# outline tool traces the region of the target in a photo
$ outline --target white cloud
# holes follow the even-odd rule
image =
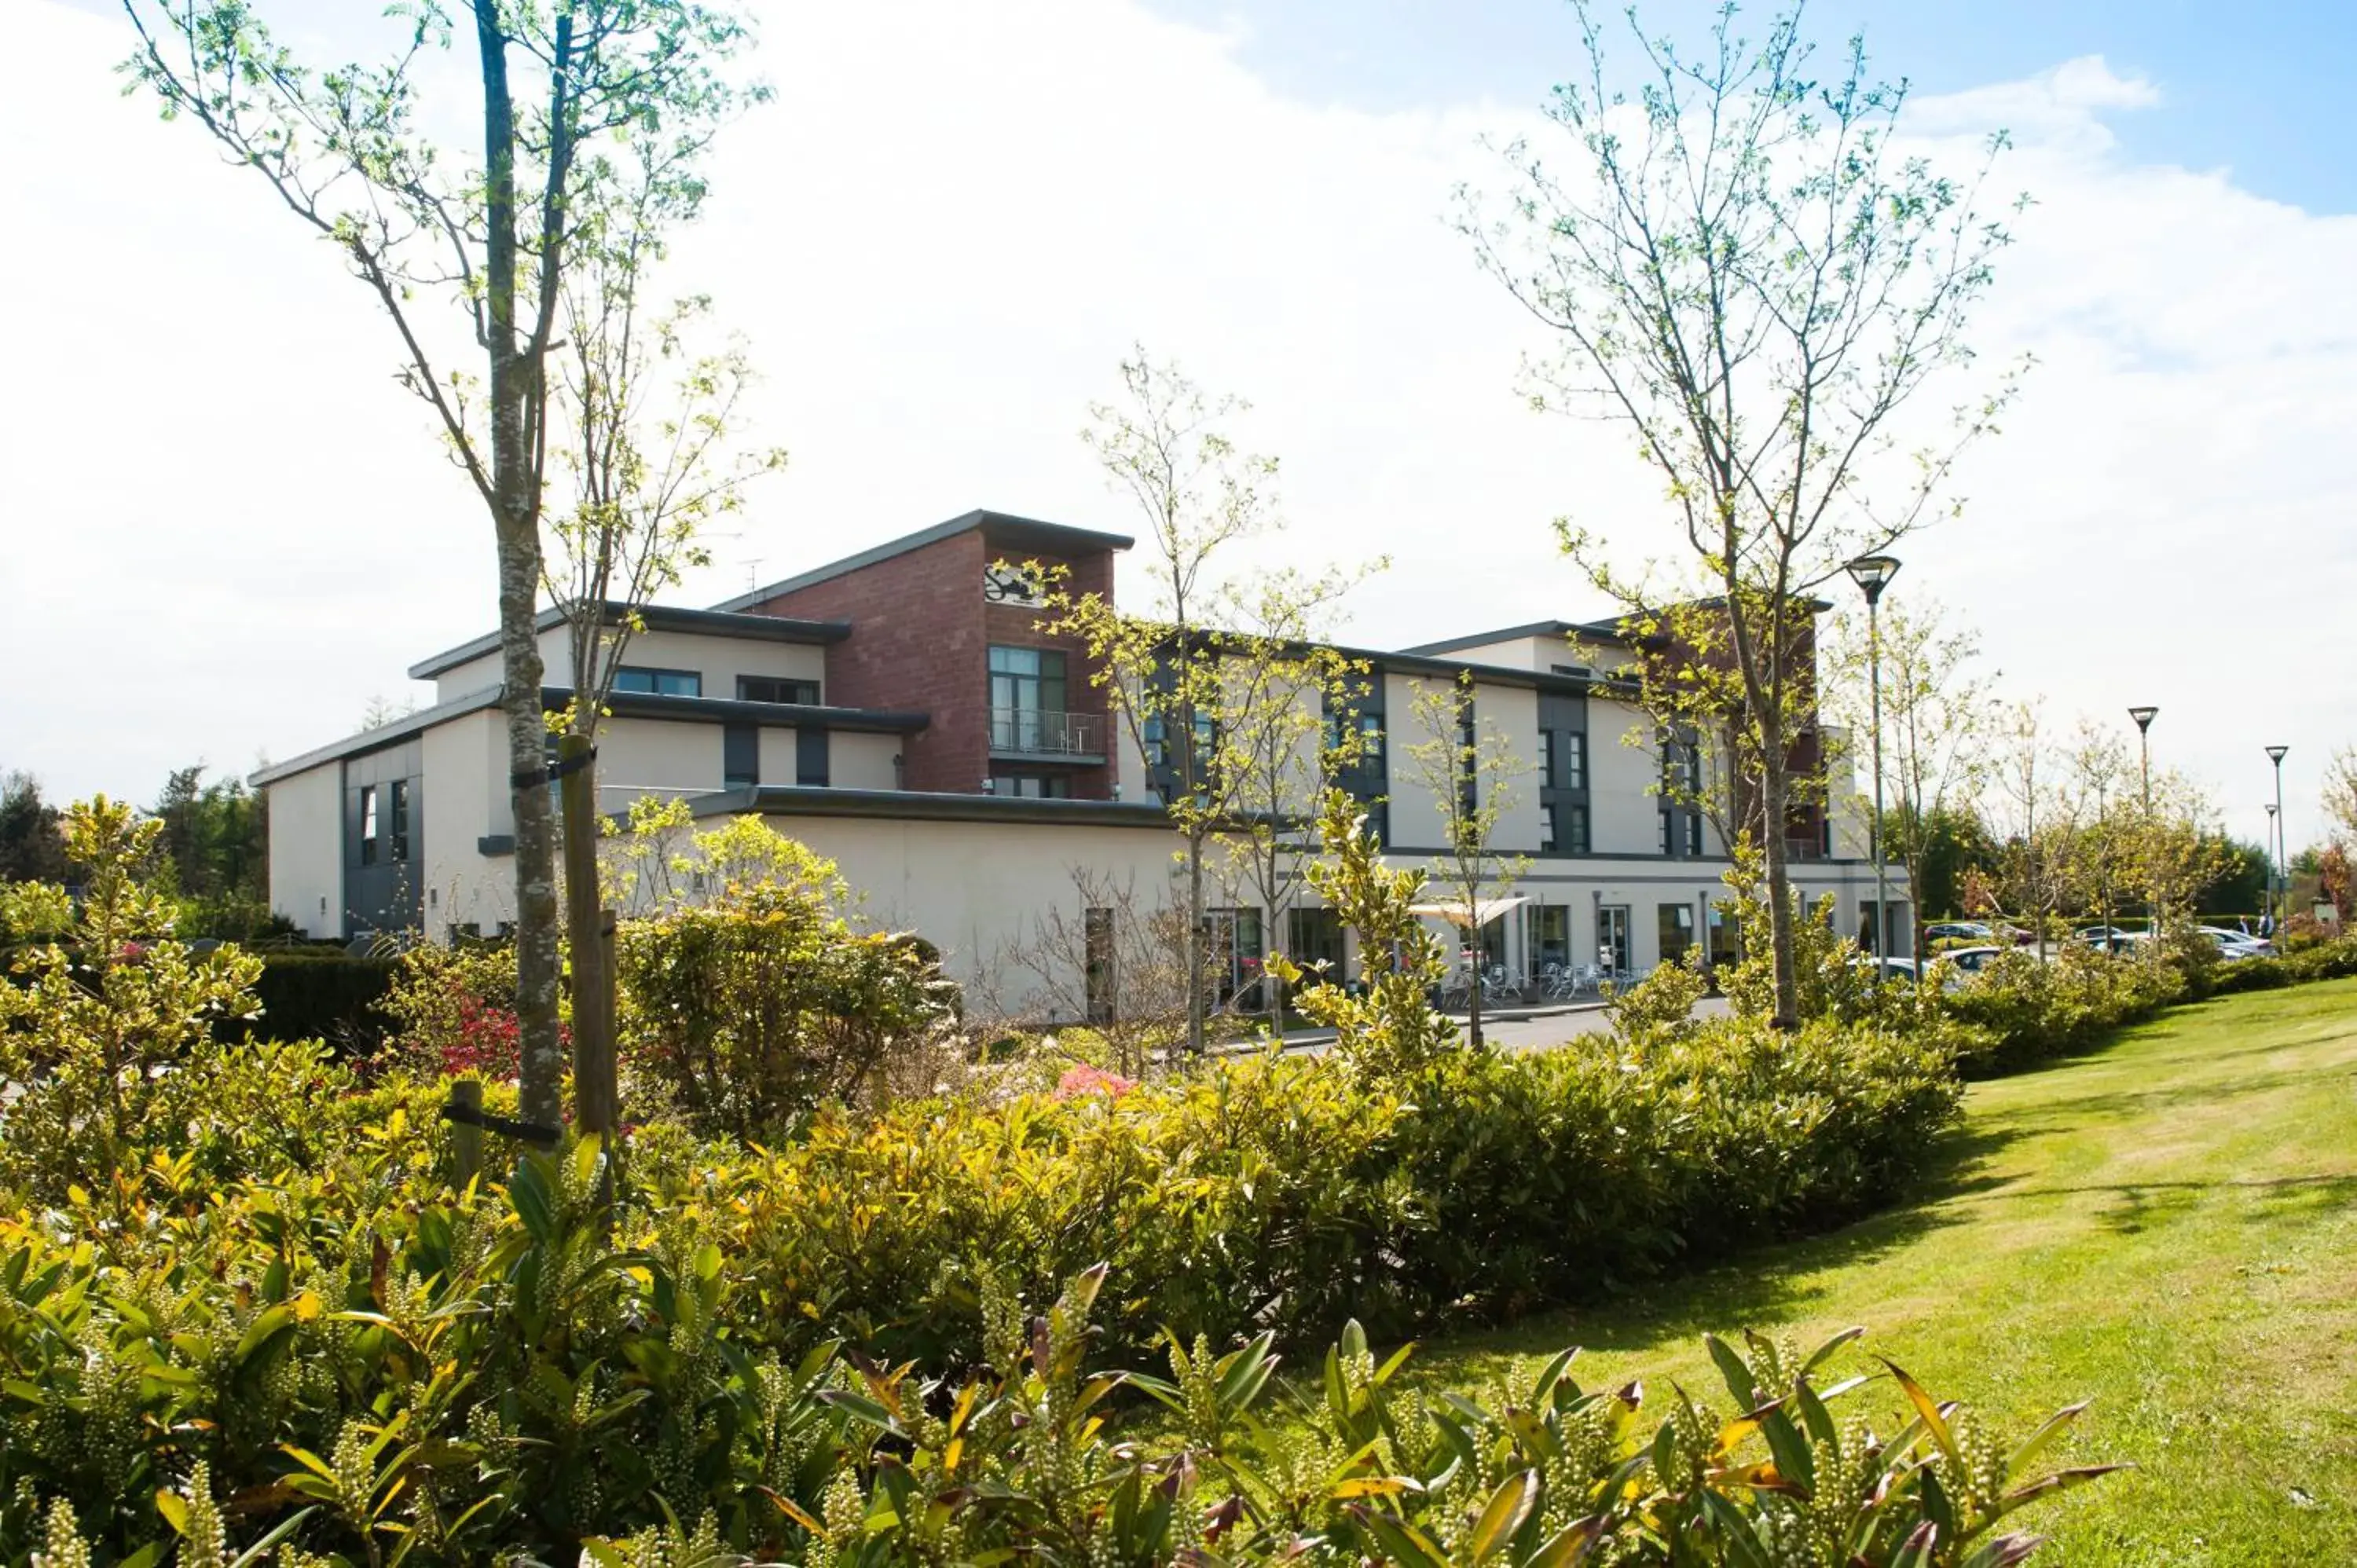
[[[1294,550],[1322,558],[1393,555],[1352,629],[1375,643],[1596,608],[1553,552],[1548,520],[1566,510],[1640,549],[1661,540],[1658,492],[1612,430],[1532,416],[1512,393],[1519,355],[1544,346],[1448,227],[1451,184],[1494,175],[1473,139],[1520,116],[1487,103],[1380,116],[1286,101],[1239,65],[1233,41],[1103,0],[915,1],[887,6],[772,8],[759,64],[780,95],[724,141],[710,220],[679,248],[681,281],[711,289],[766,367],[758,434],[793,451],[694,593],[705,600],[981,504],[1111,528],[1128,523],[1073,435],[1133,339],[1256,402],[1250,438],[1284,456]],[[195,131],[115,96],[118,26],[44,5],[18,8],[18,38],[47,65],[0,106],[10,145],[45,149],[9,166],[5,399],[0,766],[33,766],[61,791],[152,790],[168,766],[201,754],[231,768],[331,738],[413,659],[487,628],[492,617],[488,528],[415,408],[390,383],[387,334],[361,291]],[[1998,663],[2064,711],[2160,703],[2156,747],[2227,789],[2236,827],[2256,837],[2266,740],[2293,743],[2293,842],[2313,830],[2311,779],[2357,694],[2333,635],[2357,579],[2346,432],[2355,426],[2357,224],[2257,199],[2223,176],[2126,164],[2098,114],[2152,102],[2155,90],[2093,60],[1921,105],[1923,134],[1967,137],[2006,122],[2021,143],[2002,177],[2036,192],[1986,317],[1989,358],[2030,349],[2043,361],[2002,438],[1972,459],[1969,517],[1910,544],[1907,578],[1974,613]]]

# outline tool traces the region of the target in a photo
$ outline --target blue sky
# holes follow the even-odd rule
[[[1346,607],[1351,641],[1397,647],[1497,625],[1606,612],[1555,549],[1555,517],[1598,528],[1633,568],[1667,545],[1661,490],[1619,429],[1535,414],[1517,391],[1518,366],[1551,347],[1480,270],[1450,220],[1460,183],[1494,189],[1501,172],[1485,140],[1538,130],[1532,111],[1579,56],[1561,0],[754,0],[774,101],[722,138],[706,219],[674,251],[677,285],[711,294],[765,374],[745,411],[748,440],[791,452],[677,597],[705,603],[979,506],[1134,531],[1075,433],[1135,343],[1256,405],[1237,437],[1282,459],[1288,529],[1250,562],[1393,563]],[[2201,779],[2237,832],[2258,839],[2271,782],[2262,746],[2282,741],[2292,843],[2317,837],[2316,782],[2329,753],[2357,739],[2357,675],[2332,642],[2356,597],[2357,171],[2344,166],[2357,2],[2194,6],[2177,0],[1814,0],[1813,38],[1865,24],[1882,66],[1918,84],[1917,145],[2010,127],[1999,186],[2034,194],[1973,338],[1990,366],[2037,357],[2020,403],[1955,475],[1965,511],[1909,541],[1895,598],[1939,597],[1978,628],[2006,698],[2042,698],[2054,734],[2087,720],[2125,736],[2130,703],[2159,703],[2154,759]],[[364,290],[194,129],[120,91],[127,28],[107,0],[8,0],[12,44],[42,65],[0,98],[0,143],[74,152],[0,161],[0,216],[36,242],[1,247],[0,362],[0,531],[9,537],[0,667],[40,675],[0,685],[0,768],[31,768],[61,797],[104,789],[147,800],[177,765],[242,770],[347,733],[372,697],[414,695],[403,669],[493,624],[489,530],[421,410],[392,382],[389,334]],[[258,0],[309,59],[382,49],[381,0]],[[437,111],[464,133],[468,60],[437,60]],[[1699,32],[1702,0],[1649,0],[1647,16]]]
[[[1835,42],[1861,28],[1883,71],[1933,94],[2029,77],[2072,58],[2101,54],[2115,72],[2151,79],[2163,94],[2159,106],[2114,122],[2124,153],[2134,161],[2233,171],[2242,188],[2318,212],[2357,212],[2357,170],[2348,77],[2357,62],[2357,0],[1828,0],[1807,9],[1810,35]],[[1520,105],[1577,60],[1577,36],[1566,0],[1149,0],[1154,10],[1191,23],[1240,30],[1242,60],[1281,91],[1379,112],[1488,97]],[[1702,0],[1650,0],[1641,10],[1648,25],[1699,33],[1715,8]],[[1760,27],[1771,8],[1754,5],[1744,20]]]

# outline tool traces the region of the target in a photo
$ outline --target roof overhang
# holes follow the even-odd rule
[[[662,605],[634,606],[610,600],[603,606],[604,624],[614,625],[634,610],[647,629],[808,645],[837,643],[851,636],[849,622],[803,619]],[[410,679],[430,680],[452,669],[499,650],[500,636],[495,630],[423,660],[407,670]],[[535,630],[545,633],[566,619],[562,610],[549,607],[535,616]]]
[[[990,548],[1014,553],[1066,556],[1129,550],[1135,542],[1129,536],[1080,528],[985,509],[973,510],[930,528],[896,538],[804,573],[725,600],[715,608],[720,613],[737,612],[967,532],[980,532]]]

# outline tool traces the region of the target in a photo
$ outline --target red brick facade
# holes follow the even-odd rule
[[[985,601],[985,568],[994,560],[1047,559],[1031,551],[995,547],[985,523],[744,607],[753,613],[850,622],[851,636],[827,650],[826,699],[829,704],[928,714],[931,724],[904,741],[902,787],[913,790],[979,793],[990,777],[988,647],[1061,648],[1068,655],[1067,706],[1073,714],[1094,714],[1111,757],[1113,741],[1103,693],[1091,683],[1092,670],[1077,639],[1049,636],[1035,628],[1040,611]],[[1112,595],[1113,558],[1110,550],[1048,564],[1068,567],[1072,592]],[[1074,799],[1111,798],[1114,771],[1107,766],[1067,767]]]

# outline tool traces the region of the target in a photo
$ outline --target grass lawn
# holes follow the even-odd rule
[[[1426,1346],[1419,1380],[1460,1385],[1506,1372],[1523,1383],[1542,1356],[1569,1342],[1587,1347],[1576,1371],[1591,1389],[1641,1373],[1729,1402],[1698,1345],[1701,1333],[1754,1327],[1808,1340],[1854,1324],[1869,1328],[1863,1348],[1891,1357],[1941,1397],[1964,1400],[2016,1439],[2056,1406],[2092,1398],[2066,1463],[2127,1460],[2141,1467],[2031,1509],[2021,1522],[2052,1539],[2040,1564],[2357,1564],[2357,980],[2227,999],[2174,1011],[2093,1056],[1973,1090],[1962,1127],[1921,1201],[1846,1230],[1591,1309],[1525,1321],[1509,1331]]]

